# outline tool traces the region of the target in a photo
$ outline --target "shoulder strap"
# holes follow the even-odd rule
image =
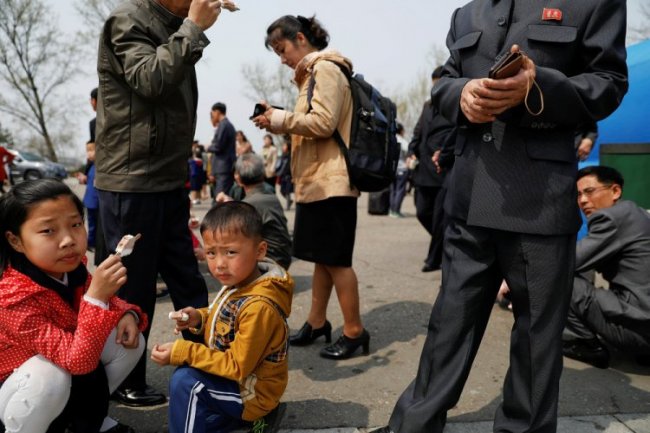
[[[348,149],[337,128],[332,136],[338,144],[345,161],[348,173],[350,189],[354,189],[352,182],[352,178],[350,170],[351,163],[350,162]],[[312,110],[311,100],[312,101],[315,84],[315,79],[312,71],[310,75],[310,79],[307,92],[308,112]],[[351,73],[341,65],[335,62],[331,62],[338,66],[341,71],[348,80],[352,92],[352,87],[351,83],[352,77]]]

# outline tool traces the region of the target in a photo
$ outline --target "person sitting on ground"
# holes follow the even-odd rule
[[[580,170],[577,177],[578,204],[587,218],[588,234],[577,243],[576,258],[576,272],[567,323],[563,335],[563,352],[565,356],[582,361],[599,368],[607,368],[609,364],[609,352],[604,343],[633,354],[641,364],[647,364],[650,359],[650,214],[631,201],[621,199],[624,179],[617,170],[604,166],[591,166]],[[597,287],[585,273],[598,271],[609,284],[609,290]]]
[[[273,189],[265,181],[265,171],[263,158],[256,154],[249,153],[240,156],[235,163],[235,181],[243,189],[245,194],[243,200],[255,207],[263,220],[262,236],[268,245],[267,256],[275,261],[287,270],[291,263],[292,242],[288,230],[287,220],[281,205]],[[217,202],[230,201],[234,198],[221,193],[216,198]]]
[[[246,422],[253,422],[253,431],[260,432],[275,431],[285,407],[279,403],[288,382],[288,363],[287,358],[289,330],[286,320],[290,312],[294,284],[290,275],[273,261],[265,260],[267,244],[262,238],[262,219],[254,207],[247,203],[233,201],[218,204],[207,213],[201,225],[201,231],[211,274],[222,283],[223,287],[209,307],[200,309],[188,307],[169,315],[176,320],[176,332],[188,330],[204,337],[204,344],[180,339],[154,347],[151,356],[152,360],[161,365],[178,365],[170,380],[169,426],[171,432],[194,431],[226,432]]]
[[[111,255],[97,267],[93,277],[87,272],[85,259],[87,236],[83,220],[83,204],[64,182],[52,179],[42,179],[20,183],[0,199],[0,337],[0,431],[20,433],[64,432],[68,426],[75,433],[95,432],[134,433],[133,429],[108,417],[109,396],[134,368],[146,346],[141,331],[146,328],[147,318],[140,308],[114,296],[127,279],[127,271],[119,255]]]

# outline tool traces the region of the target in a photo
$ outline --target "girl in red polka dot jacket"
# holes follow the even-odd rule
[[[8,432],[46,433],[63,432],[69,427],[74,433],[133,432],[131,428],[117,422],[107,416],[109,396],[135,366],[145,347],[141,331],[146,326],[147,318],[137,306],[129,304],[114,295],[126,280],[126,269],[117,255],[112,255],[99,265],[92,279],[85,266],[87,239],[83,218],[83,205],[65,184],[57,180],[45,179],[20,183],[0,199],[0,420]]]

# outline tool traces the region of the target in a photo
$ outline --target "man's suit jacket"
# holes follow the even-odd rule
[[[646,335],[650,335],[650,214],[631,201],[620,200],[614,206],[594,212],[588,219],[588,235],[577,244],[576,257],[576,269],[578,273],[594,270],[599,271],[609,283],[609,290],[596,290],[595,295],[599,305],[606,317],[632,327]]]
[[[207,150],[213,154],[212,159],[212,175],[217,174],[232,173],[236,157],[236,132],[234,126],[227,118],[223,118],[219,123],[211,144]]]
[[[442,186],[443,180],[443,175],[437,173],[431,158],[435,151],[441,148],[454,126],[447,120],[440,116],[429,100],[424,104],[419,118],[414,130],[412,139],[409,145],[408,154],[417,156],[419,163],[413,173],[412,178],[416,186],[434,187],[438,187]]]
[[[576,233],[580,225],[575,179],[577,168],[573,135],[578,123],[603,119],[616,109],[628,88],[625,44],[626,10],[625,0],[555,0],[549,13],[559,19],[543,19],[545,3],[529,0],[476,0],[454,12],[447,43],[451,55],[444,68],[443,76],[432,90],[432,101],[442,115],[458,124],[455,152],[456,158],[445,206],[450,216],[462,219],[472,225],[529,234],[559,235]],[[504,113],[494,123],[471,124],[461,111],[459,101],[463,87],[470,79],[485,77],[494,61],[511,48],[515,43],[536,63],[536,79],[544,98],[544,111],[536,117],[528,113],[523,104]],[[533,86],[530,92],[529,105],[533,113],[541,107],[538,90]]]

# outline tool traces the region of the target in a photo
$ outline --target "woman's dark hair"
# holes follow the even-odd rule
[[[84,209],[82,202],[71,190],[68,186],[61,181],[52,179],[40,179],[22,182],[16,185],[7,193],[0,197],[0,277],[9,263],[13,250],[6,238],[6,232],[10,232],[16,235],[20,234],[20,228],[26,220],[31,207],[43,201],[55,199],[61,196],[67,196],[71,198],[83,219]]]
[[[219,232],[224,233],[240,233],[247,238],[261,240],[262,238],[262,219],[256,208],[247,203],[240,201],[231,201],[227,202],[219,203],[208,211],[200,226],[200,233],[210,232],[215,233]],[[247,154],[242,156],[250,155],[255,156],[257,155]]]
[[[242,130],[237,130],[236,132],[240,134],[244,142],[248,142],[247,136],[245,134]]]
[[[311,45],[319,51],[327,47],[329,43],[329,34],[316,19],[315,16],[308,18],[301,16],[286,15],[274,21],[268,28],[265,43],[266,49],[271,49],[273,44],[283,39],[286,39],[292,42],[296,41],[298,33],[302,33]]]

